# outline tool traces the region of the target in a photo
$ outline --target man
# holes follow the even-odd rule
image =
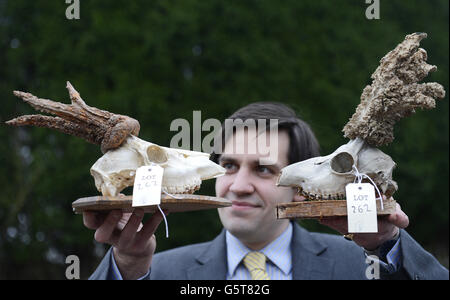
[[[232,200],[232,207],[219,208],[219,216],[224,228],[221,234],[210,242],[182,247],[155,254],[156,242],[153,234],[162,219],[161,214],[155,214],[142,226],[143,211],[137,208],[133,214],[122,215],[121,211],[111,211],[107,216],[84,212],[84,222],[87,227],[95,230],[95,240],[113,245],[90,279],[294,279],[370,279],[374,278],[425,279],[448,279],[448,271],[438,263],[436,259],[418,245],[404,229],[410,221],[398,205],[394,214],[378,220],[378,234],[355,234],[352,242],[340,236],[308,232],[290,220],[280,220],[276,218],[276,207],[278,203],[304,200],[294,189],[275,185],[280,169],[292,163],[319,155],[318,144],[308,125],[296,117],[295,112],[284,105],[276,103],[253,103],[237,111],[229,118],[247,120],[278,119],[278,127],[256,135],[249,127],[235,130],[231,136],[221,135],[223,139],[223,152],[213,155],[213,159],[226,169],[226,174],[216,179],[216,195]],[[252,143],[272,141],[272,136],[276,134],[275,145],[275,161],[268,162],[266,153],[248,151]],[[347,233],[345,217],[322,222],[343,234]],[[381,260],[366,260],[370,254],[375,254]],[[380,264],[380,273],[370,271],[375,265]]]

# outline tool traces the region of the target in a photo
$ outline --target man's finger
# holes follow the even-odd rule
[[[122,211],[118,210],[112,210],[108,215],[103,223],[96,231],[94,236],[95,240],[101,243],[106,243],[111,240],[110,239],[114,230],[115,230],[118,223],[122,215]]]
[[[144,215],[144,211],[141,209],[136,209],[131,215],[127,223],[124,227],[122,231],[119,239],[117,243],[117,248],[123,248],[127,247],[129,243],[133,240],[139,228],[139,226],[142,220]]]
[[[132,213],[122,213],[122,216],[118,223],[116,228],[121,231],[122,231],[128,222],[130,218],[132,215]]]
[[[163,219],[163,217],[160,212],[157,212],[150,217],[139,232],[137,234],[136,239],[138,239],[138,242],[142,242],[147,240],[151,238],[151,237],[155,232],[157,228]]]
[[[94,230],[100,227],[103,223],[107,215],[106,214],[92,211],[84,211],[83,214],[83,222],[86,227],[90,229],[94,229]]]
[[[407,215],[402,211],[400,206],[397,202],[396,207],[396,211],[392,214],[388,216],[388,221],[395,225],[396,226],[403,229],[407,227],[409,224],[409,219]]]

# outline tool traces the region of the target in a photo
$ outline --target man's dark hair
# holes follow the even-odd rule
[[[270,119],[278,119],[278,131],[284,130],[288,133],[289,139],[289,143],[288,160],[290,164],[314,157],[320,155],[319,145],[315,136],[310,126],[298,117],[293,109],[281,103],[273,102],[255,102],[241,108],[231,115],[228,119],[235,120],[240,119],[244,121],[249,120],[266,120],[266,129],[270,130]],[[218,136],[222,138],[222,148],[225,144],[225,122],[223,122],[221,131]],[[213,152],[210,159],[217,163],[221,154]]]

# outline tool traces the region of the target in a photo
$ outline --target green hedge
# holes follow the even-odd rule
[[[33,128],[14,129],[3,124],[5,120],[34,111],[11,94],[13,90],[29,91],[38,96],[69,103],[65,82],[69,80],[89,105],[134,117],[140,121],[142,138],[166,146],[175,133],[169,131],[170,122],[178,117],[192,121],[192,110],[201,110],[203,120],[210,118],[224,119],[241,106],[254,101],[278,101],[291,105],[305,121],[311,124],[320,142],[323,154],[327,154],[345,142],[341,130],[359,102],[359,97],[380,59],[409,33],[419,31],[429,33],[422,45],[428,52],[428,61],[439,69],[426,80],[441,82],[448,91],[448,21],[448,0],[380,1],[380,20],[367,20],[365,1],[288,0],[284,1],[255,0],[203,1],[144,1],[108,0],[81,1],[80,20],[67,20],[65,1],[36,1],[3,0],[0,4],[0,140],[0,180],[2,187],[0,198],[0,278],[64,278],[64,258],[72,253],[80,256],[82,276],[86,278],[96,267],[106,247],[93,243],[93,232],[82,226],[82,216],[72,214],[71,203],[78,198],[98,194],[88,170],[101,154],[99,147],[47,129]],[[401,121],[395,129],[395,143],[383,149],[399,164],[393,176],[400,186],[396,198],[410,218],[409,232],[423,245],[429,248],[448,265],[449,133],[448,96],[432,111],[418,111],[413,117]],[[169,214],[170,239],[165,239],[163,225],[158,230],[158,251],[182,245],[209,240],[222,230],[216,211]],[[214,194],[214,182],[205,182],[200,194]],[[301,222],[310,230],[328,231],[314,222]]]

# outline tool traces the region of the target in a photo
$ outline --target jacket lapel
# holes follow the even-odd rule
[[[295,222],[293,222],[293,226],[292,253],[293,280],[308,280],[331,279],[333,278],[334,260],[320,256],[325,252],[327,247],[317,239],[313,237],[311,233],[302,228]]]
[[[197,256],[196,260],[198,264],[186,270],[188,279],[195,280],[226,280],[227,267],[226,262],[227,258],[226,253],[226,249],[225,232],[223,229],[221,233],[212,241],[206,246],[204,251]]]
[[[301,227],[295,222],[293,222],[292,255],[293,280],[308,280],[329,279],[333,279],[334,260],[322,256],[327,247],[310,233]],[[227,272],[227,257],[226,250],[225,231],[223,230],[218,236],[205,247],[204,251],[199,254],[196,259],[197,264],[187,269],[187,278],[191,280],[225,280]]]

